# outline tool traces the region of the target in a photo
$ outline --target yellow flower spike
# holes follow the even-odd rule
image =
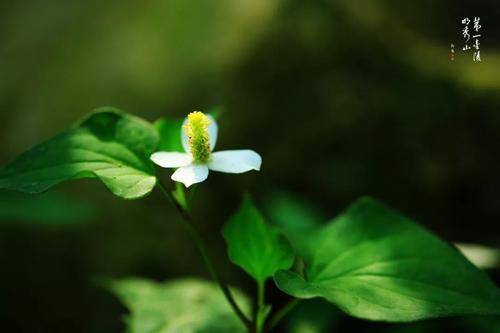
[[[210,124],[210,119],[203,113],[199,111],[195,111],[188,114],[187,118],[187,122],[184,126],[184,130],[188,139],[191,154],[193,158],[193,162],[198,163],[204,163],[210,160],[211,154],[210,144],[209,139],[208,127]]]

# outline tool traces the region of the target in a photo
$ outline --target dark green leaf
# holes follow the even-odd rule
[[[488,278],[485,274],[470,263],[452,246],[436,237],[408,219],[371,199],[365,198],[356,202],[344,213],[335,219],[327,226],[296,241],[299,254],[303,257],[306,264],[304,276],[291,271],[278,271],[274,279],[281,290],[298,298],[323,297],[351,315],[366,319],[402,322],[434,317],[470,314],[500,314],[500,291]]]
[[[127,332],[132,333],[237,333],[243,333],[247,330],[234,313],[217,285],[204,280],[186,278],[159,283],[143,279],[127,279],[111,282],[108,287],[125,305],[131,313],[127,320],[128,328]],[[248,298],[236,289],[231,290],[237,302],[248,315],[251,308]]]
[[[246,196],[241,206],[234,216],[233,215],[223,228],[223,235],[228,245],[228,251],[231,261],[242,268],[258,282],[262,283],[268,278],[272,276],[277,270],[290,268],[293,262],[294,254],[287,240],[280,234],[276,228],[266,222],[249,197]]]
[[[0,171],[0,188],[11,189],[28,193],[39,193],[47,190],[53,186],[67,180],[82,178],[98,178],[116,195],[126,199],[133,199],[141,197],[149,193],[156,183],[153,166],[149,157],[158,144],[158,137],[153,127],[142,119],[128,115],[112,108],[101,108],[92,113],[86,118],[75,126],[27,151]]]

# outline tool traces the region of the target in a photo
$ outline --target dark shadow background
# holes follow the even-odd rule
[[[324,216],[333,217],[357,197],[369,194],[400,210],[447,240],[500,246],[500,92],[500,4],[496,1],[442,1],[348,0],[331,1],[261,0],[140,0],[110,1],[19,0],[0,3],[0,162],[5,163],[29,147],[59,132],[97,106],[112,105],[152,121],[163,116],[182,117],[191,111],[222,105],[225,111],[219,122],[218,149],[251,148],[263,155],[263,171],[237,176],[214,174],[198,189],[195,214],[222,266],[226,279],[253,293],[253,284],[240,270],[228,264],[219,228],[238,205],[243,191],[250,191],[263,207],[267,192],[279,190],[293,193],[316,205]],[[208,275],[194,247],[170,205],[156,192],[143,200],[126,202],[113,196],[95,180],[71,182],[56,188],[57,196],[41,204],[48,218],[10,193],[1,193],[3,211],[0,226],[0,321],[4,332],[123,332],[124,307],[94,282],[100,277],[142,276],[160,280],[187,275]],[[479,332],[454,320],[439,320],[406,326],[371,323],[341,317],[334,331],[399,332],[442,331],[441,325],[452,331]],[[481,63],[472,62],[472,51],[462,52],[461,20],[465,17],[481,16]],[[62,206],[67,207],[69,199],[79,213],[58,217]],[[278,303],[287,299],[275,289],[270,296]],[[455,61],[450,61],[450,43],[455,43]],[[483,318],[483,327],[494,328]],[[166,181],[170,172],[162,170]]]

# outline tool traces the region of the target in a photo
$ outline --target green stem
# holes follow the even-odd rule
[[[187,205],[184,206],[180,204],[172,194],[165,189],[159,182],[157,185],[162,192],[173,204],[184,220],[187,228],[193,239],[212,277],[219,286],[227,300],[238,317],[249,330],[252,330],[253,324],[246,316],[239,307],[226,284],[222,280],[215,267],[199,231],[196,227],[189,211],[185,208]]]
[[[262,316],[262,311],[264,311],[265,305],[265,282],[263,281],[258,281],[257,284],[258,288],[257,295],[257,305],[258,303],[257,311],[256,324],[255,322],[256,328],[256,333],[261,333],[263,329],[265,318],[261,318],[260,316]]]
[[[269,326],[270,330],[274,329],[285,316],[302,300],[300,299],[294,299],[288,303],[275,314],[271,319],[269,323]]]
[[[265,282],[258,281],[258,304],[259,308],[263,308],[264,306],[265,284]]]

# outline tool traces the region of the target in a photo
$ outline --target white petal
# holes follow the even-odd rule
[[[192,159],[191,155],[186,153],[172,152],[156,152],[151,155],[150,159],[156,164],[162,167],[167,168],[176,168],[186,166],[192,163]]]
[[[188,140],[188,138],[185,132],[184,127],[188,121],[187,118],[187,116],[182,124],[181,131],[181,141],[185,152],[190,153],[190,148]]]
[[[210,121],[210,125],[208,126],[209,140],[211,150],[213,151],[215,147],[217,141],[218,133],[218,126],[216,121],[211,115],[207,115]]]
[[[214,118],[210,115],[207,115],[210,121],[210,123],[208,127],[209,141],[212,152],[214,148],[217,140],[218,132],[218,127],[217,123]],[[184,150],[189,153],[190,149],[189,145],[188,138],[184,130],[184,124],[185,126],[188,120],[187,117],[186,117],[182,125],[181,132],[181,140]]]
[[[243,173],[251,170],[255,170],[259,171],[261,166],[262,160],[261,156],[253,150],[228,150],[226,151],[222,151],[216,152],[212,154],[212,158],[208,165],[209,169],[222,172],[229,173]]]
[[[171,179],[178,182],[182,182],[187,188],[193,184],[203,182],[208,176],[209,171],[207,166],[202,164],[194,164],[182,167],[181,167],[175,171],[171,177]]]

